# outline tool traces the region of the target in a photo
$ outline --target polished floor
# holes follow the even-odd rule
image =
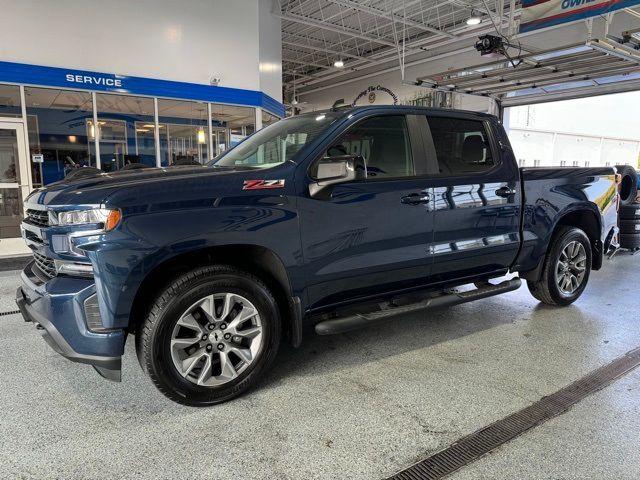
[[[387,325],[333,337],[307,337],[301,349],[282,347],[274,368],[258,389],[233,402],[207,409],[184,408],[163,398],[140,371],[131,343],[127,345],[122,384],[103,381],[90,367],[65,361],[48,348],[34,330],[16,315],[0,317],[0,478],[72,478],[354,479],[382,479],[444,447],[455,440],[536,401],[640,345],[640,295],[640,256],[619,255],[593,276],[585,295],[574,306],[558,309],[539,305],[524,287],[512,293],[428,314],[414,314]],[[568,412],[528,432],[453,474],[452,479],[640,479],[640,368],[573,407]],[[19,280],[15,271],[0,273],[0,312],[16,309],[12,300]]]

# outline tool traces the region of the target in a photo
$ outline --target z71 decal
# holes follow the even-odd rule
[[[285,179],[280,179],[276,180],[245,180],[243,183],[243,190],[271,189],[284,188],[285,183]]]

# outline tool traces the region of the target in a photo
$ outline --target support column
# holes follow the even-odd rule
[[[154,128],[155,145],[156,167],[161,167],[160,139],[159,125],[158,104],[158,99],[154,97],[154,118],[155,130]]]

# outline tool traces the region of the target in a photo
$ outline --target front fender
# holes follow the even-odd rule
[[[297,213],[285,197],[265,197],[260,201],[254,201],[253,205],[223,206],[196,209],[156,212],[148,212],[126,216],[116,231],[95,237],[90,237],[78,243],[78,247],[83,249],[94,266],[96,289],[104,325],[108,328],[124,328],[128,326],[131,307],[138,291],[146,277],[161,264],[181,255],[212,247],[234,245],[250,245],[262,247],[272,251],[280,258],[285,268],[295,269],[298,262],[296,254],[300,251]]]

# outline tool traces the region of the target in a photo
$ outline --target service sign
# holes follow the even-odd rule
[[[520,32],[522,33],[597,16],[609,13],[616,10],[629,7],[640,4],[640,0],[522,0],[522,11],[520,27]]]

